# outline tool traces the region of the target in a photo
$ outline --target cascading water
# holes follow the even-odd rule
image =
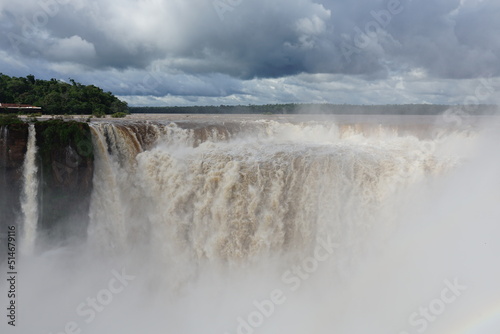
[[[173,270],[177,276],[186,268],[185,263],[258,261],[262,256],[277,256],[288,253],[303,252],[314,248],[319,237],[336,240],[347,248],[362,249],[366,238],[377,222],[389,224],[394,220],[395,200],[388,200],[411,185],[454,165],[446,156],[437,158],[432,142],[409,137],[397,137],[389,131],[380,131],[377,137],[368,139],[359,133],[340,130],[336,124],[284,124],[273,122],[253,122],[241,126],[233,135],[217,128],[185,129],[174,125],[150,125],[154,130],[156,145],[144,151],[137,136],[122,125],[98,124],[93,126],[93,138],[96,149],[94,183],[90,214],[89,240],[99,249],[122,251],[146,241],[155,255],[171,269],[180,264],[183,269]],[[347,253],[342,262],[348,262]]]
[[[394,127],[343,125],[328,121],[297,123],[247,120],[233,123],[185,122],[97,122],[90,124],[94,151],[94,170],[87,239],[82,243],[52,248],[39,255],[25,258],[21,315],[30,322],[19,321],[22,332],[59,333],[148,333],[271,334],[338,333],[343,334],[488,333],[455,326],[470,313],[478,316],[498,306],[499,294],[495,284],[500,275],[495,266],[498,209],[494,204],[500,197],[497,168],[500,162],[495,155],[488,156],[488,170],[482,170],[483,160],[464,148],[478,145],[479,132],[444,131],[437,137],[428,136],[431,131],[400,134]],[[40,313],[50,298],[50,311]],[[485,202],[473,199],[487,193]],[[478,214],[476,227],[469,224]],[[35,143],[27,148],[33,154]],[[488,262],[477,261],[479,255]]]
[[[22,231],[21,244],[25,253],[30,254],[33,252],[35,244],[37,232],[38,214],[38,170],[36,158],[37,158],[36,133],[34,125],[30,123],[28,137],[27,150],[23,166],[23,183],[21,204],[22,214]]]

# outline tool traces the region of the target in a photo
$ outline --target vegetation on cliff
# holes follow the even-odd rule
[[[110,92],[105,92],[100,88],[93,85],[83,85],[71,79],[69,83],[54,79],[48,81],[37,79],[32,75],[25,77],[11,77],[0,73],[0,103],[5,103],[26,104],[41,107],[44,114],[50,114],[57,115],[66,114],[95,115],[102,116],[106,114],[123,113],[128,113],[128,108],[127,103],[120,100]],[[0,109],[0,113],[7,111]]]
[[[88,123],[72,121],[65,121],[61,119],[54,119],[36,123],[37,143],[39,145],[42,161],[48,163],[54,159],[52,155],[60,151],[67,151],[69,147],[74,153],[74,159],[79,160],[83,158],[93,158],[93,151],[90,130]],[[79,161],[74,161],[75,163],[79,163]]]
[[[4,115],[0,114],[0,127],[2,126],[6,126],[16,124],[23,124],[24,122],[15,115],[9,114]]]

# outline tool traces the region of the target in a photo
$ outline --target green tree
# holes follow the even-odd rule
[[[34,75],[29,75],[25,78],[10,77],[0,73],[0,102],[5,103],[14,103],[29,104],[42,107],[44,113],[53,114],[85,114],[89,115],[94,113],[99,115],[120,112],[128,113],[128,107],[126,103],[118,99],[110,92],[105,92],[100,88],[94,85],[83,85],[70,78],[69,80],[71,84],[55,79],[45,80],[36,79]]]

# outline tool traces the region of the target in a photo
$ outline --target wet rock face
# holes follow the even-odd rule
[[[88,215],[92,188],[93,168],[93,153],[90,130],[86,123],[68,122],[41,122],[36,124],[36,131],[39,161],[39,180],[40,216],[39,225],[50,236],[65,238],[72,235],[84,236],[88,225]]]
[[[49,237],[85,236],[88,223],[88,216],[93,174],[93,151],[90,130],[87,123],[56,121],[49,121],[35,123],[37,154],[38,182],[38,210],[39,216],[38,227],[40,232]],[[21,201],[23,184],[23,166],[28,144],[29,124],[13,124],[0,127],[0,242],[4,237],[3,233],[8,225],[20,225],[22,217]]]
[[[0,127],[0,220],[1,236],[5,232],[8,225],[13,225],[17,223],[18,218],[20,211],[20,201],[22,182],[22,170],[25,154],[27,149],[28,129],[27,124],[14,124]]]
[[[0,168],[11,170],[20,170],[16,178],[21,178],[21,171],[27,147],[28,132],[28,128],[27,124],[17,124],[0,127]]]

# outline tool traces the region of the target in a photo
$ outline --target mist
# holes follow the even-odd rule
[[[19,255],[17,325],[12,333],[221,333],[422,333],[492,333],[499,329],[497,284],[500,272],[496,265],[500,189],[498,173],[500,158],[494,147],[498,139],[498,124],[463,130],[443,130],[437,138],[415,129],[414,135],[398,133],[398,127],[372,125],[371,130],[337,122],[297,123],[266,121],[244,121],[237,130],[230,125],[214,127],[200,122],[194,130],[169,123],[149,124],[147,130],[134,124],[135,137],[128,126],[110,123],[92,124],[96,164],[87,237],[64,240],[38,229],[34,251],[25,250]],[[142,133],[155,136],[149,146],[137,146],[134,142]],[[5,279],[0,286],[1,291],[9,290]],[[68,226],[78,226],[79,221],[67,221]],[[2,295],[2,304],[7,306],[6,296]]]

